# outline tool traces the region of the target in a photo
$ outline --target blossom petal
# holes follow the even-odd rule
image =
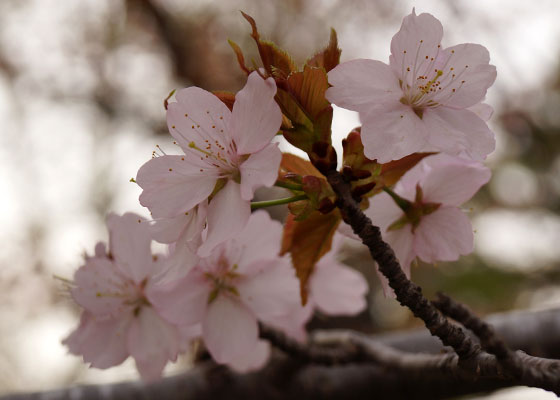
[[[214,301],[209,304],[207,313],[202,326],[204,341],[211,355],[219,363],[228,363],[236,358],[247,354],[253,350],[257,344],[258,336],[258,329],[257,320],[252,312],[249,311],[241,302],[223,295],[219,295]]]
[[[192,141],[201,149],[206,148],[207,144],[206,140],[213,144],[217,141],[222,146],[227,148],[231,140],[227,135],[231,116],[231,112],[227,107],[218,97],[207,91],[197,87],[189,87],[178,91],[175,96],[178,101],[169,104],[167,112],[167,124],[170,132],[187,155],[196,152],[189,145]]]
[[[401,266],[407,277],[410,277],[410,267],[412,262],[416,256],[414,252],[414,235],[412,232],[412,227],[409,223],[402,228],[383,232],[383,238],[392,248]]]
[[[299,306],[300,301],[299,290],[299,284],[290,262],[287,258],[278,258],[267,261],[262,260],[255,263],[257,268],[248,267],[251,270],[259,269],[249,276],[244,276],[240,282],[236,286],[239,293],[244,304],[255,313],[258,318],[277,315],[288,314]]]
[[[184,240],[188,241],[193,239],[199,235],[204,228],[206,217],[207,202],[203,201],[188,212],[179,215],[171,218],[157,218],[150,227],[150,231],[154,239],[161,243],[172,243],[177,241],[180,237]]]
[[[337,232],[346,237],[357,241],[361,243],[362,241],[359,237],[359,236],[354,233],[352,227],[344,222],[343,222],[341,223],[340,223],[337,229]]]
[[[150,227],[152,236],[157,242],[170,244],[176,242],[178,238],[185,228],[195,217],[194,211],[196,208],[186,214],[182,214],[169,218],[157,218]]]
[[[312,296],[310,296],[306,305],[304,306],[299,305],[289,314],[261,319],[264,323],[280,330],[290,337],[302,343],[306,341],[307,337],[307,332],[305,328],[306,323],[313,317],[314,305]]]
[[[460,255],[465,255],[471,253],[474,247],[474,238],[471,224],[468,218],[463,211],[455,207],[441,207],[430,215],[423,216],[415,231],[414,252],[424,261],[430,263],[434,263],[438,261],[454,261],[458,259]]]
[[[129,354],[126,347],[126,332],[130,319],[126,317],[106,318],[98,318],[87,312],[82,313],[78,328],[61,342],[68,347],[71,354],[82,355],[84,362],[90,363],[92,367],[104,369],[120,364],[127,358]]]
[[[238,356],[227,364],[235,371],[239,373],[245,373],[258,370],[262,368],[266,364],[270,357],[271,351],[271,347],[268,341],[259,339],[254,349],[251,352]]]
[[[398,102],[399,98],[402,97],[402,91],[399,86],[398,79],[393,73],[388,65],[379,61],[364,59],[357,59],[340,64],[333,69],[328,74],[329,83],[333,86],[326,90],[325,96],[330,102],[347,109],[364,112],[368,111],[377,104],[392,103]]]
[[[493,151],[495,147],[495,140],[493,132],[489,129],[486,123],[475,114],[467,109],[461,110],[456,110],[445,107],[436,107],[438,108],[428,110],[424,113],[423,120],[430,133],[428,140],[434,147],[447,154],[465,157],[480,161],[485,159],[487,155]]]
[[[392,223],[393,223],[404,215],[404,212],[399,208],[391,197],[387,193],[383,192],[373,197],[370,201],[370,205],[365,213],[371,220],[374,225],[379,227],[383,233]]]
[[[379,226],[381,231],[383,240],[389,244],[393,250],[403,270],[407,276],[410,276],[410,265],[415,256],[413,252],[413,235],[411,231],[411,225],[407,224],[399,229],[386,230],[391,224],[401,218],[404,214],[391,197],[386,193],[381,193],[372,199],[369,207],[364,213],[372,220],[373,224]],[[379,270],[378,275],[382,284],[385,295],[389,297],[394,297],[394,293],[390,287],[387,280]]]
[[[481,102],[474,105],[468,108],[469,110],[473,112],[480,118],[485,122],[489,121],[489,120],[493,114],[494,110],[490,105]]]
[[[411,225],[407,225],[399,229],[388,231],[383,233],[383,240],[389,244],[393,250],[406,276],[410,278],[411,271],[410,267],[411,263],[415,256],[413,244],[414,244],[414,236],[411,230]],[[377,267],[376,271],[381,283],[385,296],[392,298],[396,297],[393,289],[389,286],[389,282]]]
[[[364,154],[370,159],[377,159],[378,162],[383,163],[402,158],[408,155],[421,150],[426,146],[426,139],[427,135],[423,122],[413,111],[410,107],[397,101],[390,104],[381,105],[371,110],[366,114],[362,116],[362,125],[361,136],[364,147]]]
[[[177,328],[162,319],[152,307],[142,307],[138,315],[133,318],[128,333],[127,344],[129,352],[135,360],[137,368],[143,380],[149,382],[159,379],[164,368],[168,361],[175,361],[179,350],[179,334]]]
[[[260,260],[274,259],[279,255],[280,251],[282,236],[282,223],[271,219],[270,215],[265,210],[258,210],[251,214],[245,227],[240,233],[235,236],[235,241],[241,249],[241,254],[238,261],[239,269],[239,273],[245,274],[249,272],[246,267],[252,265],[257,265],[256,262]]]
[[[170,322],[176,325],[192,325],[201,322],[205,314],[208,300],[211,288],[201,272],[195,269],[190,272],[189,274],[178,280],[157,284],[149,288],[147,295],[148,299],[161,316]]]
[[[200,236],[189,241],[183,240],[181,236],[174,245],[169,245],[170,253],[165,260],[160,272],[152,278],[160,283],[164,283],[177,280],[183,278],[193,267],[197,265],[200,260],[197,251],[202,241]]]
[[[276,92],[276,85],[273,78],[269,78],[265,80],[259,76],[257,72],[254,72],[249,75],[246,86],[236,95],[235,102],[233,107],[231,123],[231,135],[237,147],[238,154],[248,154],[256,152],[264,148],[272,139],[280,128],[282,118],[282,114],[278,105],[274,99]]]
[[[153,262],[151,250],[151,242],[152,240],[148,223],[145,219],[133,213],[127,213],[122,216],[114,214],[110,214],[107,219],[107,224],[109,232],[109,246],[116,265],[126,276],[132,278],[134,282],[139,283],[151,274],[153,270]]]
[[[440,43],[443,36],[443,28],[440,22],[432,14],[423,13],[417,16],[414,9],[412,13],[404,18],[400,29],[393,37],[391,41],[391,48],[390,65],[395,75],[400,78],[404,85],[414,86],[416,78],[421,75],[427,75],[433,68],[434,63],[438,58],[441,51]]]
[[[117,269],[112,260],[104,257],[93,257],[86,260],[85,265],[79,268],[74,275],[74,282],[76,286],[71,290],[72,297],[78,304],[91,313],[97,315],[116,315],[129,308],[123,302],[123,298],[122,294],[127,287],[131,290],[126,284],[128,279]]]
[[[136,180],[143,191],[140,197],[140,203],[144,206],[149,208],[155,218],[166,217],[175,217],[189,211],[198,204],[207,199],[214,189],[219,173],[218,169],[214,167],[210,168],[207,164],[180,156],[166,155],[152,159],[143,165],[138,172]]]
[[[228,180],[226,184],[213,198],[208,207],[208,231],[206,239],[198,250],[198,255],[202,257],[207,257],[214,248],[222,242],[233,237],[245,227],[251,213],[250,206],[250,202],[245,200],[241,196],[240,185],[232,180]]]
[[[444,154],[439,154],[423,160],[431,169],[430,173],[425,175],[419,182],[423,192],[423,201],[439,203],[451,206],[459,206],[473,197],[480,187],[487,183],[491,176],[491,171],[483,165],[477,162],[449,156]]]
[[[260,187],[269,187],[273,186],[277,178],[282,155],[277,143],[270,143],[261,150],[250,155],[248,159],[242,164],[239,169],[241,174],[241,195],[244,200],[251,200],[256,189]]]
[[[191,340],[202,337],[202,324],[196,324],[194,325],[185,325],[177,326],[179,333],[180,340],[179,347],[180,345],[179,353],[186,352],[192,349],[191,344],[192,346]]]
[[[438,79],[441,90],[437,90],[437,94],[433,100],[448,107],[460,109],[470,107],[482,101],[486,95],[487,90],[494,82],[496,78],[496,67],[489,64],[489,54],[487,49],[479,44],[465,43],[444,49],[444,56],[443,65],[438,67],[443,71],[443,75]]]
[[[368,285],[363,275],[349,267],[336,261],[333,256],[328,257],[326,256],[318,262],[314,271],[310,279],[310,292],[314,302],[319,309],[326,314],[333,315],[353,315],[358,313],[365,309],[366,305],[365,296],[368,290]]]

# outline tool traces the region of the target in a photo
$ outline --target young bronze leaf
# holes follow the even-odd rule
[[[212,93],[220,99],[230,110],[230,111],[233,110],[233,105],[235,101],[235,94],[231,92],[223,91],[213,91]]]
[[[318,53],[313,57],[306,62],[307,65],[314,67],[324,68],[328,72],[339,64],[340,60],[341,50],[338,46],[338,43],[336,31],[332,28],[331,29],[330,40],[328,46],[322,51]]]
[[[323,176],[311,163],[311,162],[300,157],[296,155],[288,153],[283,153],[281,162],[280,167],[282,171],[298,174],[302,176],[310,175],[322,178]]]
[[[401,178],[403,174],[413,167],[423,158],[434,153],[415,153],[398,160],[392,161],[385,164],[380,164],[375,160],[371,160],[366,157],[363,152],[364,148],[360,136],[360,128],[355,128],[343,141],[343,165],[342,172],[347,179],[351,181],[352,191],[356,199],[363,197],[370,197],[382,191],[384,186],[392,186]]]
[[[289,93],[279,88],[275,98],[281,109],[283,114],[290,122],[291,127],[288,129],[283,129],[282,132],[287,141],[296,147],[302,149],[303,151],[310,152],[314,141],[314,128],[313,123],[302,109],[295,98]]]
[[[290,92],[297,100],[299,104],[302,108],[312,120],[316,120],[318,116],[325,108],[330,107],[330,104],[325,97],[325,93],[329,86],[327,75],[324,69],[312,67],[305,65],[303,71],[292,73],[288,78],[288,87]]]
[[[395,160],[388,163],[382,165],[380,178],[381,177],[383,186],[390,186],[395,184],[405,173],[416,165],[419,161],[428,156],[435,154],[436,153],[414,153],[398,160]]]
[[[303,305],[306,305],[308,293],[307,283],[315,265],[320,258],[330,250],[334,234],[341,220],[340,212],[336,211],[325,215],[315,210],[309,217],[302,221],[296,221],[294,216],[290,214],[286,221],[282,248],[284,252],[289,252],[292,257],[292,261],[298,278],[300,282],[300,291]]]
[[[242,71],[246,73],[248,75],[251,71],[250,69],[246,67],[243,53],[241,49],[236,43],[231,40],[228,40],[229,45],[231,46],[236,55],[237,60],[240,67]]]
[[[309,154],[313,152],[313,145],[320,141],[330,144],[331,140],[332,107],[325,97],[325,92],[328,87],[327,76],[324,69],[306,66],[303,71],[291,73],[287,80],[287,92],[279,88],[276,98],[283,112],[292,121],[293,129],[284,131],[284,137],[292,144]]]
[[[273,42],[262,40],[258,31],[255,20],[250,16],[242,11],[241,12],[242,14],[252,27],[251,37],[255,40],[263,66],[268,75],[285,79],[292,71],[296,71],[297,67],[288,53],[278,47]]]

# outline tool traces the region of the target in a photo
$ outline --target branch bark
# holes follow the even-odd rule
[[[351,187],[342,174],[335,170],[329,170],[326,175],[328,181],[337,195],[337,206],[341,211],[344,221],[351,226],[355,234],[359,236],[368,248],[373,259],[377,262],[379,269],[388,280],[391,287],[394,291],[400,304],[410,309],[416,317],[420,318],[431,333],[442,341],[444,345],[451,346],[463,361],[467,362],[475,357],[480,350],[479,346],[458,326],[451,324],[447,319],[422,293],[421,288],[408,279],[404,273],[390,246],[382,240],[381,232],[362,211],[351,194]]]
[[[199,365],[189,372],[151,384],[132,382],[95,386],[81,386],[54,391],[3,396],[0,400],[87,400],[91,399],[116,400],[161,398],[166,399],[211,399],[216,400],[237,398],[278,400],[299,398],[312,399],[371,399],[374,393],[377,398],[404,399],[428,399],[432,400],[487,391],[520,384],[515,378],[496,375],[466,380],[457,367],[458,356],[451,352],[445,352],[438,340],[423,330],[388,335],[370,336],[344,331],[330,331],[316,332],[313,336],[317,343],[334,342],[338,343],[359,342],[380,359],[380,363],[361,363],[326,366],[292,358],[276,353],[268,366],[261,371],[244,375],[238,374],[208,361]],[[535,312],[516,312],[498,315],[487,319],[510,347],[533,352],[542,357],[557,357],[560,352],[560,309]],[[482,352],[481,362],[492,364],[494,357]],[[527,362],[542,362],[549,365],[550,360],[528,357]],[[407,352],[413,349],[417,353],[413,354]]]
[[[432,335],[437,336],[443,344],[452,347],[459,359],[446,365],[450,372],[465,381],[496,377],[522,384],[546,389],[560,395],[560,361],[536,358],[521,352],[514,352],[497,336],[490,326],[483,322],[466,307],[453,301],[449,297],[441,295],[437,303],[433,303],[423,296],[421,289],[407,278],[389,245],[382,240],[381,232],[362,211],[352,195],[350,183],[334,168],[326,171],[327,179],[337,196],[336,205],[340,210],[345,222],[351,226],[354,232],[368,248],[372,257],[377,263],[379,269],[388,280],[396,295],[398,301],[412,311],[414,315],[422,320]],[[444,314],[456,320],[472,332],[478,340],[474,340],[459,326],[452,324]],[[484,351],[477,342],[481,343]]]

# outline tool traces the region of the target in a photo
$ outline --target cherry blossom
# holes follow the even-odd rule
[[[84,309],[78,328],[63,341],[68,347],[72,354],[83,356],[84,361],[97,368],[108,368],[122,363],[129,355],[134,358],[138,369],[143,379],[149,381],[159,378],[164,367],[169,360],[175,360],[179,351],[184,350],[181,343],[187,339],[189,333],[164,320],[152,305],[150,292],[157,283],[155,277],[163,268],[162,261],[152,256],[150,248],[151,242],[150,231],[146,220],[133,213],[127,213],[122,216],[111,214],[107,221],[110,239],[110,253],[105,253],[103,245],[97,245],[95,256],[87,258],[85,264],[76,271],[74,278],[75,287],[71,291],[72,298]]]
[[[392,38],[389,65],[377,60],[358,59],[342,63],[328,73],[329,83],[333,86],[326,91],[327,98],[336,105],[359,112],[362,123],[362,138],[365,156],[383,163],[420,151],[438,151],[475,160],[482,160],[495,149],[495,140],[485,121],[492,109],[486,105],[482,116],[480,105],[496,77],[496,68],[489,64],[489,52],[481,45],[469,43],[443,48],[441,44],[443,29],[441,23],[432,15],[424,13],[417,16],[414,11],[404,19],[401,28]]]
[[[164,318],[175,324],[183,326],[200,324],[205,345],[212,356],[219,363],[227,363],[241,370],[253,369],[261,366],[268,357],[267,345],[258,341],[258,320],[269,320],[289,315],[299,307],[299,286],[293,269],[288,258],[279,256],[282,233],[281,223],[271,220],[266,211],[257,211],[251,215],[245,228],[233,238],[220,244],[214,248],[209,256],[200,258],[199,262],[184,278],[163,284],[154,293],[154,305]]]
[[[337,232],[334,237],[331,249],[317,262],[309,279],[308,290],[308,300],[305,306],[298,309],[291,314],[287,316],[264,321],[271,325],[282,330],[290,336],[300,341],[304,341],[306,337],[305,325],[311,318],[315,309],[328,316],[348,316],[355,315],[364,310],[367,305],[365,296],[369,288],[366,280],[362,274],[338,261],[337,258],[345,237]]]
[[[370,207],[364,212],[381,230],[383,238],[393,249],[405,273],[410,277],[410,265],[416,256],[428,263],[443,261],[455,261],[462,255],[472,253],[474,246],[474,238],[471,224],[467,216],[459,207],[473,196],[490,179],[491,171],[481,164],[470,160],[439,154],[424,159],[404,175],[394,188],[394,192],[399,198],[400,206],[385,192],[371,198]],[[385,285],[386,294],[391,292]]]
[[[237,94],[232,111],[215,95],[197,87],[190,87],[178,91],[176,95],[177,102],[169,104],[167,115],[168,129],[186,155],[163,155],[152,159],[140,168],[136,180],[143,190],[140,199],[141,204],[149,208],[154,219],[183,217],[198,205],[209,200],[207,211],[207,237],[198,250],[200,256],[208,256],[215,246],[232,237],[243,229],[250,215],[250,201],[258,187],[274,185],[281,157],[277,144],[270,142],[280,128],[282,117],[280,109],[274,100],[276,86],[272,78],[263,79],[254,71],[248,78],[246,86]]]
[[[150,231],[153,239],[161,243],[169,244],[168,248],[169,252],[166,262],[166,269],[158,281],[179,279],[185,275],[197,263],[199,259],[197,251],[203,240],[203,230],[206,223],[207,201],[206,200],[194,207],[191,211],[179,216],[172,218],[163,218],[153,219]]]

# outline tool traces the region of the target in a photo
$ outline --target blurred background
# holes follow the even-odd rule
[[[550,307],[560,304],[560,35],[559,1],[479,0],[436,1],[346,0],[221,1],[189,0],[0,0],[0,268],[0,393],[49,389],[77,383],[98,383],[138,378],[132,361],[107,371],[88,369],[78,357],[69,355],[60,342],[77,324],[79,311],[71,302],[60,278],[71,278],[86,251],[91,253],[96,242],[108,239],[103,220],[109,211],[149,213],[138,204],[139,187],[128,181],[151,156],[156,144],[171,150],[162,101],[172,89],[195,85],[210,90],[239,90],[245,81],[226,39],[238,42],[249,60],[257,55],[248,25],[237,10],[242,10],[255,17],[261,34],[289,51],[300,64],[327,42],[331,25],[338,32],[343,61],[355,58],[372,58],[388,62],[390,38],[399,29],[402,18],[415,6],[417,13],[430,12],[443,22],[445,46],[469,41],[486,45],[499,75],[486,100],[496,109],[490,124],[497,135],[497,148],[487,161],[494,174],[491,181],[468,206],[476,232],[476,253],[455,263],[417,266],[412,275],[430,297],[438,290],[446,291],[482,315],[505,310]],[[406,310],[381,294],[366,251],[350,243],[342,254],[348,263],[367,273],[372,288],[369,310],[358,318],[329,320],[318,316],[312,323],[313,327],[342,326],[376,332],[419,326]],[[360,123],[356,114],[338,108],[335,112],[334,132],[337,142]],[[490,399],[554,398],[540,390],[524,389],[491,394]],[[186,357],[165,372],[182,371],[190,363]]]

